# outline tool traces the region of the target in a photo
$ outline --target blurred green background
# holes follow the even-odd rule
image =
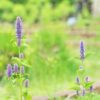
[[[83,7],[83,11],[76,15],[78,0],[0,0],[0,84],[0,92],[3,91],[0,94],[0,98],[5,98],[1,100],[7,100],[7,99],[4,95],[8,95],[8,98],[10,94],[13,98],[11,90],[12,91],[18,90],[17,89],[16,87],[14,90],[8,87],[10,83],[5,79],[5,70],[8,63],[15,63],[12,59],[12,57],[18,57],[18,53],[17,49],[15,45],[16,40],[15,25],[15,21],[17,16],[21,17],[23,21],[23,32],[26,39],[26,40],[23,41],[24,45],[22,49],[25,55],[25,63],[29,65],[25,66],[30,78],[31,84],[31,94],[34,95],[52,95],[56,92],[58,91],[62,91],[67,89],[71,83],[75,81],[76,73],[77,68],[81,65],[80,59],[76,59],[80,57],[79,46],[80,40],[84,40],[86,49],[86,54],[89,54],[85,61],[84,66],[87,70],[87,75],[91,77],[96,81],[100,81],[100,76],[99,72],[100,68],[100,61],[99,63],[100,54],[99,50],[100,50],[99,34],[100,30],[99,26],[100,24],[100,20],[99,16],[95,17],[94,17],[92,13],[88,12],[88,9],[85,7]],[[75,21],[72,26],[68,24],[68,21],[72,16],[73,17]],[[9,93],[7,92],[8,90],[9,89]]]

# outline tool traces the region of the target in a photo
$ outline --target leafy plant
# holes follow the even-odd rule
[[[24,97],[26,100],[29,100],[30,98],[29,93],[28,95],[29,82],[29,78],[28,80],[29,75],[26,73],[25,68],[24,66],[28,66],[22,61],[24,61],[23,58],[24,60],[24,55],[21,51],[21,46],[22,48],[21,44],[22,46],[22,22],[20,17],[17,17],[16,22],[16,31],[17,43],[17,47],[19,54],[18,53],[19,57],[13,57],[13,61],[14,59],[16,61],[12,67],[12,64],[8,64],[7,67],[7,71],[6,72],[8,79],[8,81],[11,81],[12,85],[17,86],[18,86],[20,95],[19,98],[19,100],[23,100]],[[25,90],[24,88],[25,86]]]

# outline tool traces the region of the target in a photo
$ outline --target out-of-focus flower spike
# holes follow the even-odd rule
[[[94,88],[93,90],[93,86],[90,87],[90,92],[93,92]]]
[[[89,77],[86,77],[85,80],[87,82],[89,82]]]
[[[86,92],[84,88],[82,90],[82,96],[85,96]]]

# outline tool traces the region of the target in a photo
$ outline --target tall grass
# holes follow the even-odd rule
[[[33,87],[37,87],[38,89],[42,87],[42,92],[43,94],[43,90],[48,91],[48,89],[59,90],[59,88],[66,88],[67,90],[67,84],[69,83],[68,81],[72,79],[76,72],[77,67],[77,63],[71,58],[75,58],[70,56],[72,56],[69,49],[67,43],[66,45],[67,38],[66,34],[62,32],[62,33],[58,31],[59,32],[51,32],[48,30],[41,30],[40,32],[34,33],[35,34],[31,37],[28,49],[26,49],[25,53],[28,58],[27,60],[30,65],[31,65],[30,76],[32,81]],[[64,87],[63,86],[64,83]]]

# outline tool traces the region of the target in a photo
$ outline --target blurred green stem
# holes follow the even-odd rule
[[[22,77],[20,73],[20,100],[22,100]]]
[[[22,76],[20,72],[20,100],[22,100]],[[19,54],[20,56],[20,47],[18,47]]]

